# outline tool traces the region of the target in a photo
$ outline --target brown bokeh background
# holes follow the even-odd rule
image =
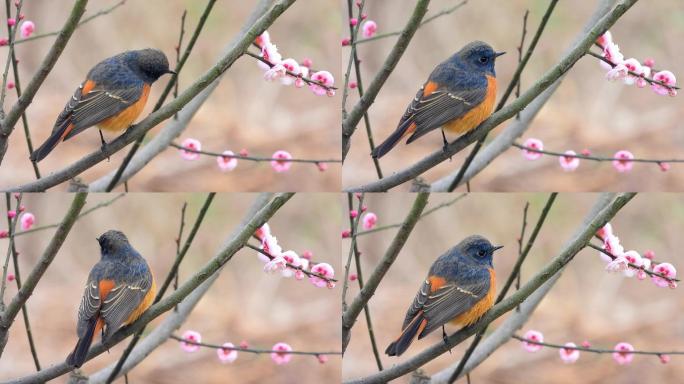
[[[568,74],[560,87],[537,116],[521,140],[531,137],[542,139],[545,149],[560,152],[570,149],[579,152],[587,147],[596,155],[609,157],[621,149],[629,149],[636,157],[656,159],[684,158],[684,140],[682,98],[658,96],[649,89],[641,89],[607,81],[597,59],[587,56],[579,61]],[[401,60],[369,110],[375,142],[379,144],[392,132],[411,99],[435,66],[472,40],[484,40],[497,50],[509,52],[497,60],[496,71],[499,82],[499,100],[517,67],[517,53],[525,10],[529,9],[527,43],[531,40],[548,5],[547,1],[511,0],[507,1],[471,1],[450,15],[440,17],[419,29]],[[571,173],[562,172],[556,157],[544,157],[536,161],[525,160],[517,148],[511,148],[495,160],[470,183],[474,191],[591,191],[614,190],[665,191],[684,190],[684,167],[675,163],[669,172],[663,173],[656,164],[636,164],[630,173],[622,174],[615,171],[610,163],[599,163],[582,160],[579,169]],[[684,10],[679,0],[639,1],[610,29],[625,58],[655,58],[657,69],[669,69],[677,76],[684,73],[684,63],[678,54],[684,35]],[[598,1],[561,1],[557,6],[522,77],[522,93],[526,90],[557,61],[573,41],[594,10]],[[357,186],[377,179],[364,128],[361,122],[353,139],[343,174],[343,186]],[[389,175],[413,164],[442,146],[442,136],[437,131],[407,146],[402,143],[380,161],[384,174]],[[378,23],[378,33],[402,30],[414,6],[396,6],[394,1],[367,1],[367,16]],[[359,45],[364,84],[368,84],[380,68],[396,39],[391,37]],[[422,175],[431,182],[457,169],[469,152],[469,148]],[[428,16],[460,3],[455,0],[435,0],[430,2]],[[505,123],[491,133],[490,140],[506,127]],[[345,68],[349,49],[342,54]],[[350,101],[350,106],[358,99],[354,96]],[[408,190],[408,185],[397,189]]]
[[[109,207],[95,211],[77,221],[69,236],[27,303],[32,328],[41,362],[44,367],[63,361],[76,343],[75,327],[78,305],[89,270],[100,257],[95,237],[109,229],[121,229],[127,234],[132,244],[147,260],[160,285],[174,260],[182,202],[188,202],[185,231],[187,235],[205,198],[205,194],[128,194]],[[236,254],[178,332],[191,329],[201,332],[204,342],[219,344],[228,341],[237,344],[246,339],[252,347],[268,349],[280,341],[287,342],[296,350],[321,351],[339,351],[340,314],[339,289],[316,288],[306,280],[298,281],[262,272],[263,263],[257,260],[255,250],[245,249]],[[204,348],[194,353],[183,352],[176,340],[168,340],[129,374],[131,382],[160,383],[233,383],[318,383],[340,377],[340,356],[331,356],[325,365],[312,356],[294,356],[289,364],[279,367],[266,355],[241,354],[233,364],[221,365],[214,350]],[[322,194],[296,195],[269,221],[273,233],[284,248],[300,252],[311,249],[315,262],[330,262],[339,276],[341,268],[335,249],[339,249],[340,208],[338,196]],[[213,257],[243,216],[256,195],[218,193],[180,269],[180,285]],[[21,313],[10,330],[9,340],[0,362],[0,381],[27,375],[35,371],[29,350]],[[72,199],[70,195],[55,193],[48,195],[25,195],[24,206],[36,215],[37,226],[59,222]],[[55,230],[46,230],[16,237],[22,275],[27,277]],[[88,375],[116,361],[128,343],[127,339],[104,354],[86,363],[82,369]],[[85,209],[114,195],[90,195]],[[6,300],[17,293],[15,283],[8,285]],[[8,240],[0,240],[0,248],[6,249]],[[152,328],[161,322],[162,316],[151,323]],[[53,381],[65,384],[66,376]]]
[[[684,302],[681,289],[659,288],[648,280],[641,281],[606,272],[596,250],[586,249],[578,254],[520,332],[533,328],[544,333],[545,341],[555,343],[590,341],[594,347],[611,348],[620,341],[631,342],[637,349],[657,351],[681,350],[684,343]],[[406,311],[433,261],[442,253],[468,235],[480,234],[505,247],[494,255],[494,267],[501,287],[517,258],[517,244],[525,202],[529,201],[527,236],[530,234],[547,199],[547,194],[503,194],[482,193],[469,195],[450,207],[440,209],[419,221],[401,252],[369,302],[375,332],[385,369],[408,359],[441,340],[441,332],[437,330],[423,339],[414,342],[404,355],[393,359],[381,353],[398,334]],[[474,383],[634,383],[679,382],[684,372],[683,356],[673,356],[669,365],[663,365],[656,356],[636,356],[630,365],[618,366],[609,355],[582,353],[577,363],[568,366],[559,359],[558,350],[546,349],[533,354],[524,351],[518,341],[510,340],[473,371],[471,377]],[[684,246],[681,231],[684,226],[684,198],[678,195],[658,194],[642,194],[635,197],[611,222],[625,249],[634,249],[641,253],[649,249],[655,251],[657,260],[670,262],[681,270],[684,261],[679,250]],[[560,194],[557,199],[522,269],[522,285],[555,256],[576,230],[596,199],[597,194]],[[357,378],[377,372],[364,319],[361,315],[353,330],[352,338],[343,360],[343,379]],[[367,195],[365,205],[379,216],[378,226],[402,222],[415,197],[409,194]],[[393,229],[358,237],[365,277],[368,276],[383,255],[397,229]],[[430,376],[457,361],[470,343],[472,338],[422,367]],[[442,194],[431,196],[427,209],[455,197]],[[352,283],[348,299],[359,292],[357,285]],[[505,315],[493,323],[490,332],[509,316]],[[448,324],[446,330],[450,335],[459,328]],[[347,255],[349,242],[344,241],[342,255]],[[392,382],[409,383],[407,377]]]
[[[297,159],[339,159],[340,138],[339,129],[339,97],[320,97],[305,89],[298,89],[264,81],[255,59],[245,56],[236,62],[178,139],[178,143],[189,137],[199,139],[206,151],[221,152],[228,148],[236,153],[245,147],[253,156],[270,157],[277,149],[286,149]],[[42,143],[48,136],[57,115],[90,68],[103,59],[126,50],[155,47],[165,52],[173,65],[183,9],[187,9],[185,43],[189,39],[205,7],[206,1],[171,0],[167,1],[129,1],[109,14],[95,19],[77,29],[59,60],[27,111],[34,147]],[[204,156],[195,161],[183,160],[176,149],[166,149],[128,183],[131,191],[286,191],[339,191],[341,165],[331,163],[327,172],[320,172],[314,164],[294,164],[288,173],[275,173],[268,163],[241,161],[235,171],[224,173],[219,170],[214,158]],[[329,70],[339,84],[339,10],[333,2],[297,1],[268,29],[283,58],[292,57],[300,61],[306,57],[311,58],[315,68]],[[215,5],[189,59],[180,76],[180,93],[213,65],[225,47],[238,32],[257,1],[219,1]],[[11,137],[9,148],[0,170],[0,188],[34,180],[22,126],[19,122]],[[57,147],[40,165],[43,175],[59,170],[100,147],[100,138],[96,130],[89,130]],[[71,8],[66,3],[46,0],[26,1],[22,13],[36,24],[36,34],[60,29]],[[55,39],[48,37],[16,46],[22,84],[26,85]],[[125,149],[82,174],[83,181],[89,182],[117,168],[129,150]],[[139,120],[149,114],[169,79],[166,75],[153,86],[149,101]],[[90,1],[85,17],[118,1]],[[8,109],[16,99],[13,90],[4,105]],[[152,130],[152,135],[164,127],[163,123]],[[4,55],[0,64],[4,67]]]

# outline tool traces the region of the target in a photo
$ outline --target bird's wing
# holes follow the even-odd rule
[[[416,96],[406,110],[400,121],[399,125],[415,123],[416,127],[414,132],[407,142],[411,142],[422,136],[428,132],[464,115],[473,108],[477,107],[486,97],[486,87],[457,91],[451,91],[443,87],[438,86],[435,82],[430,81],[418,91]]]
[[[117,284],[111,289],[102,303],[100,312],[107,325],[106,335],[112,334],[126,321],[133,311],[137,309],[152,285],[152,278],[149,273],[145,273],[131,283],[121,283]]]
[[[108,118],[116,115],[139,100],[143,92],[143,85],[142,81],[139,85],[130,85],[120,88],[107,87],[107,89],[97,84],[93,80],[88,80],[79,87],[72,98],[71,98],[58,118],[55,127],[61,126],[64,121],[68,121],[74,124],[74,128],[65,136],[64,140],[68,139],[89,127],[97,124]]]
[[[98,282],[91,279],[86,285],[78,311],[78,321],[77,332],[79,337],[83,337],[88,327],[90,321],[97,313],[100,308],[101,301],[100,298]]]
[[[431,280],[430,290],[422,307],[424,317],[428,320],[427,325],[419,337],[426,335],[435,329],[441,326],[470,309],[488,294],[490,287],[490,278],[476,279],[468,279],[468,281],[458,282],[449,282],[442,278],[432,276],[427,280]]]

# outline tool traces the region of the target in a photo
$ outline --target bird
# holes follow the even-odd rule
[[[95,125],[99,126],[103,149],[106,145],[101,130],[117,132],[127,129],[142,112],[149,96],[151,85],[164,74],[176,74],[169,67],[168,59],[162,51],[150,48],[139,50],[127,51],[105,59],[92,68],[59,115],[47,140],[29,156],[32,162],[38,162],[44,159],[56,146],[60,141],[64,141]]]
[[[69,366],[78,368],[85,362],[88,350],[96,333],[102,331],[102,339],[105,343],[119,328],[135,321],[150,307],[154,300],[156,292],[156,284],[152,273],[146,261],[131,245],[123,232],[115,230],[109,230],[97,238],[100,248],[101,258],[99,262],[94,265],[90,272],[78,311],[77,333],[78,341],[73,351],[68,355],[66,362]]]
[[[461,135],[475,128],[493,112],[497,86],[495,71],[495,59],[506,52],[495,52],[490,45],[481,41],[475,41],[466,45],[445,61],[436,66],[407,108],[394,132],[382,143],[372,150],[371,156],[377,160],[393,149],[403,137],[408,136],[407,145],[431,131],[441,127],[445,150],[448,144],[444,130]]]
[[[448,322],[464,327],[474,323],[495,303],[496,279],[493,267],[493,253],[504,246],[494,246],[485,238],[479,235],[473,235],[466,238],[436,259],[429,271],[428,276],[421,286],[406,314],[399,337],[388,346],[385,353],[390,356],[401,356],[416,338],[421,339],[436,329],[443,326]],[[443,328],[443,336],[446,343],[446,334]]]

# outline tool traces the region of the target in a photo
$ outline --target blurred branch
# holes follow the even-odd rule
[[[16,226],[19,219],[19,208],[24,194],[20,194],[18,198],[17,207],[14,218],[10,218],[9,212],[10,208],[8,202],[8,210],[7,214],[8,222],[8,236],[9,242],[5,260],[3,264],[3,270],[2,281],[0,281],[0,312],[5,311],[5,304],[4,295],[6,288],[9,265],[9,261],[11,257],[14,246],[14,241],[16,230]],[[11,194],[6,193],[6,198]]]
[[[545,283],[558,274],[591,239],[595,232],[613,217],[625,205],[632,199],[636,194],[620,194],[587,221],[554,259],[545,266],[518,291],[494,306],[487,312],[474,324],[463,328],[450,336],[446,340],[442,340],[402,363],[396,365],[379,373],[345,382],[345,384],[360,384],[385,383],[412,371],[441,355],[480,330],[499,317],[522,303]],[[521,316],[521,311],[513,316]]]
[[[461,199],[467,196],[467,193],[462,193],[455,198],[437,205],[436,206],[424,211],[419,218],[420,220],[432,213],[438,210],[452,205]],[[358,232],[355,236],[360,236],[369,234],[389,229],[401,227],[402,223],[396,223],[394,224],[386,225],[377,227],[372,229]]]
[[[12,28],[9,23],[7,24],[8,32],[8,36],[12,37],[9,54],[12,66],[14,82],[14,87],[18,98],[22,97],[20,77],[18,69],[18,62],[16,58],[16,53],[13,46],[18,43],[14,40],[16,32],[19,26],[20,18],[20,11],[19,7],[24,3],[20,2],[17,8],[15,19],[16,23],[14,28],[15,30],[13,34]],[[27,144],[29,154],[33,153],[33,145],[28,124],[28,119],[24,110],[21,115],[22,124]],[[11,16],[11,4],[14,4],[9,0],[5,0],[6,12],[8,20]],[[34,173],[37,179],[41,177],[37,163],[32,162]],[[5,83],[4,89],[7,85]],[[4,105],[4,103],[0,103],[0,104]]]
[[[173,279],[178,276],[178,271],[180,264],[188,251],[194,239],[215,196],[215,192],[211,192],[207,196],[204,203],[199,212],[192,229],[187,238],[182,249],[177,250],[176,259],[154,299],[153,304],[157,303],[161,300]],[[137,343],[145,329],[147,325],[143,325],[134,335],[111,372],[106,382],[108,384],[112,382],[117,376],[126,360]],[[182,217],[177,244],[180,244],[180,238],[184,224],[184,218],[186,203],[185,203],[182,210]]]
[[[220,61],[207,71],[177,98],[164,106],[127,130],[117,138],[109,143],[104,149],[99,149],[61,170],[55,172],[34,182],[10,188],[10,190],[23,191],[43,191],[69,179],[92,167],[136,140],[148,131],[177,112],[188,103],[211,83],[222,75],[244,52],[248,48],[252,41],[277,19],[296,0],[278,0],[265,15],[259,18],[246,33],[242,34],[239,41],[232,50],[222,57]]]
[[[535,241],[557,196],[557,192],[551,193],[538,219],[534,229],[527,242],[524,251],[522,248],[522,243],[527,222],[527,211],[530,203],[526,203],[523,214],[523,222],[521,228],[521,233],[519,243],[519,253],[518,258],[507,280],[497,298],[495,304],[499,303],[503,300],[514,281],[520,277],[521,266],[529,253]],[[467,362],[480,342],[489,325],[488,323],[478,332],[450,377],[447,383],[453,383],[462,374]],[[517,306],[519,313],[521,308]]]
[[[118,330],[109,338],[105,344],[98,343],[91,347],[88,354],[87,361],[110,349],[128,336],[138,331],[159,316],[179,305],[179,313],[187,314],[180,308],[180,303],[202,284],[219,271],[246,243],[257,228],[261,226],[273,216],[294,194],[288,193],[286,194],[278,194],[254,214],[239,228],[231,239],[215,256],[199,269],[182,285],[175,291],[165,298],[154,304],[133,323]],[[11,381],[11,383],[32,383],[45,382],[72,370],[64,361],[44,369],[39,372]],[[175,312],[169,315],[175,319]],[[128,372],[122,369],[122,373]]]
[[[476,140],[482,137],[488,132],[506,120],[515,115],[522,110],[573,66],[586,52],[597,37],[615,23],[637,0],[624,0],[603,17],[580,42],[553,67],[549,70],[529,89],[517,99],[493,114],[475,129],[468,132],[451,143],[444,149],[440,149],[409,167],[381,180],[357,187],[348,188],[348,191],[386,191],[418,176],[454,155]]]
[[[45,272],[55,257],[64,242],[86,201],[87,193],[76,193],[70,207],[37,264],[27,278],[25,283],[12,300],[0,316],[0,356],[2,353],[7,341],[7,333],[21,307],[25,304]]]
[[[359,122],[363,115],[370,107],[373,103],[375,98],[394,69],[407,48],[421,21],[427,12],[429,0],[418,0],[411,16],[408,21],[399,38],[386,58],[380,71],[376,74],[366,92],[358,101],[349,114],[342,120],[342,159],[344,160],[350,148],[350,140]]]
[[[10,240],[10,249],[11,249],[15,281],[18,290],[21,290],[22,284],[20,268],[18,260],[19,253],[16,248],[15,238],[16,234],[16,224],[21,213],[21,207],[22,193],[17,198],[16,207],[15,209],[16,215],[13,221],[8,214],[8,228],[11,228],[9,242]],[[34,341],[26,304],[24,303],[21,308],[24,323],[28,341],[33,361],[38,372],[41,368],[36,346]],[[5,193],[6,203],[8,213],[11,209],[11,193]],[[4,293],[0,293],[0,297],[3,298],[1,307],[2,305],[4,308]],[[3,292],[6,278],[3,272]]]
[[[12,59],[14,55],[14,43],[16,39],[16,35],[19,28],[19,16],[23,4],[23,0],[20,0],[17,4],[15,23],[13,28],[7,21],[8,35],[8,45],[9,49],[5,65],[2,76],[3,78],[0,90],[0,106],[1,116],[4,120],[5,114],[4,101],[6,100],[8,77],[10,66],[13,61]],[[6,0],[7,10],[7,19],[11,19],[11,14],[9,5]]]
[[[577,346],[575,347],[568,347],[564,345],[535,341],[517,335],[510,336],[514,339],[531,344],[557,349],[574,350],[599,354],[613,353],[630,354],[650,355],[654,355],[659,357],[663,355],[684,355],[684,351],[650,351],[636,350],[627,352],[622,350],[607,349],[603,349],[588,347]]]
[[[214,5],[217,0],[208,0],[208,1],[195,29],[184,51],[182,58],[178,61],[171,78],[159,98],[153,109],[154,112],[160,109],[173,88],[177,90],[178,78],[183,67],[189,57]],[[105,191],[110,192],[116,186],[130,162],[145,138],[146,133],[143,133],[135,142],[118,168],[106,185]],[[250,25],[256,21],[255,13],[253,12],[249,19]],[[175,113],[173,118],[178,122],[179,114]],[[180,48],[180,40],[177,49],[177,53]],[[173,92],[176,99],[177,99],[177,92]],[[240,35],[246,30],[243,28],[240,33]],[[259,16],[263,13],[262,11]]]
[[[564,153],[545,150],[540,150],[527,147],[514,141],[511,146],[527,151],[552,156],[558,157],[575,158],[600,162],[616,161],[625,162],[630,162],[653,163],[660,165],[664,163],[684,163],[684,159],[646,159],[640,158],[626,159],[611,157],[603,157],[599,156],[578,154],[570,155]]]
[[[78,220],[90,213],[101,208],[110,206],[112,204],[117,200],[125,196],[125,193],[122,193],[109,200],[99,203],[88,209],[84,210],[78,215],[77,220]],[[16,234],[15,236],[19,236],[24,235],[35,232],[57,227],[61,224],[58,223],[53,224],[45,225],[35,227],[28,230],[22,231]]]
[[[125,4],[126,0],[122,0],[117,3],[107,8],[102,9],[94,14],[84,18],[76,25],[76,29],[86,23],[100,16],[108,14],[115,10],[117,8]],[[30,37],[19,40],[14,44],[20,44],[39,39],[51,36],[59,35],[60,31],[47,32],[49,33],[36,34]]]
[[[406,217],[402,226],[393,239],[385,254],[373,271],[365,286],[354,299],[350,305],[344,312],[342,318],[342,351],[345,351],[351,337],[351,330],[359,314],[364,306],[374,294],[381,281],[397,257],[419,219],[421,214],[428,202],[429,193],[418,193],[411,208]]]
[[[429,17],[427,17],[420,23],[418,28],[422,27],[426,24],[438,18],[452,13],[459,8],[467,4],[468,0],[464,0],[459,3],[449,8],[446,8]],[[351,44],[356,45],[366,43],[372,41],[394,36],[400,35],[402,31],[395,31],[393,32],[378,34],[372,37],[353,41],[352,40]]]
[[[175,311],[168,316],[157,326],[140,341],[130,354],[122,368],[120,374],[124,375],[131,370],[141,362],[155,349],[166,342],[171,335],[181,326],[190,314],[193,309],[215,281],[220,277],[221,268],[218,271],[210,276],[178,304]],[[263,208],[274,195],[270,193],[260,193],[255,199],[239,224],[228,237],[226,242],[222,249],[230,244],[257,212]],[[94,384],[99,384],[104,382],[109,376],[115,365],[114,363],[89,376],[89,383]]]
[[[256,354],[267,354],[274,353],[286,355],[308,355],[312,356],[331,355],[342,355],[342,352],[338,351],[324,352],[296,351],[295,350],[286,352],[277,350],[263,349],[247,348],[237,347],[227,348],[220,345],[193,341],[184,339],[176,335],[171,335],[170,338],[186,344],[195,345],[215,349],[220,349],[228,351],[235,351]]]
[[[76,0],[69,16],[55,41],[47,54],[41,63],[39,68],[20,97],[0,122],[0,164],[1,164],[7,149],[9,135],[11,134],[17,121],[31,103],[33,98],[47,76],[53,68],[62,53],[74,31],[78,22],[85,11],[85,6],[89,0]],[[3,93],[7,87],[3,87]]]
[[[170,146],[187,152],[201,154],[213,157],[233,158],[243,160],[258,162],[265,162],[276,161],[281,162],[304,163],[318,164],[325,163],[342,163],[342,160],[336,159],[324,159],[320,160],[312,159],[299,159],[295,158],[289,159],[284,159],[267,157],[244,156],[237,154],[228,156],[221,153],[187,148],[175,143],[171,143]]]
[[[550,98],[559,86],[565,75],[562,75],[540,94],[521,111],[517,114],[518,119],[513,122],[487,145],[484,150],[475,157],[465,173],[461,182],[467,182],[489,165],[494,159],[510,148],[514,140],[522,135],[529,127],[536,115]],[[571,52],[579,44],[583,42],[594,27],[604,16],[610,12],[616,0],[601,0],[589,18],[582,30],[576,37],[570,48],[566,52]],[[461,171],[461,168],[436,181],[430,186],[430,192],[442,192],[447,191]]]
[[[518,48],[519,56],[518,65],[514,74],[495,110],[495,112],[500,110],[504,106],[514,89],[516,90],[516,98],[520,97],[520,88],[521,76],[523,71],[530,59],[558,1],[559,0],[552,0],[549,4],[532,39],[524,57],[520,58],[526,33],[527,18],[530,11],[526,11],[523,20],[523,29],[520,44]],[[477,142],[460,168],[457,175],[450,184],[447,190],[451,192],[455,189],[462,180],[465,173],[486,139],[488,131]],[[519,110],[516,114],[517,119],[520,120],[520,113]]]

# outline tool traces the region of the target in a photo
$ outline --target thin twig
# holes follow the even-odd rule
[[[353,254],[354,247],[356,243],[356,239],[355,235],[358,231],[358,226],[360,219],[361,215],[360,208],[357,213],[358,213],[356,218],[354,218],[353,222],[350,228],[350,236],[352,240],[348,253],[347,259],[345,265],[345,271],[343,283],[342,296],[342,312],[346,311],[348,306],[346,297],[349,283],[349,278],[351,270],[351,262]],[[361,194],[359,197],[359,207],[362,207],[365,196],[365,194]],[[348,201],[353,198],[354,195],[350,193],[347,194]],[[351,215],[352,208],[350,203],[349,214]]]
[[[181,24],[178,42],[175,48],[176,55],[175,68],[178,68],[180,59],[180,49],[182,45],[184,34],[185,36],[185,23],[187,12],[185,9],[181,17]],[[178,95],[179,84],[178,75],[177,77],[174,86],[173,95],[176,99]],[[174,120],[178,120],[178,115],[177,112],[174,116]]]
[[[77,220],[78,220],[90,213],[101,208],[110,206],[112,204],[117,200],[125,196],[125,193],[122,193],[109,200],[99,203],[92,207],[88,209],[84,210],[78,215]],[[56,223],[52,224],[39,226],[17,233],[16,236],[20,236],[52,228],[58,227],[61,223]]]
[[[285,351],[265,349],[245,348],[237,346],[228,348],[221,345],[195,341],[183,339],[182,337],[175,335],[171,335],[170,338],[186,344],[194,345],[227,351],[234,351],[258,354],[269,354],[274,353],[284,355],[305,355],[316,356],[316,357],[324,355],[342,355],[342,352],[338,351],[308,352],[310,351],[298,351],[294,350],[285,352]]]
[[[126,0],[122,0],[117,3],[111,6],[112,7],[105,8],[83,19],[77,24],[76,28],[80,27],[86,23],[100,16],[108,14],[115,10],[117,8],[125,4]],[[32,36],[19,40],[14,44],[20,44],[51,36],[59,35],[60,31],[54,31],[40,34],[35,34]]]
[[[537,153],[558,157],[575,158],[600,162],[617,161],[627,163],[631,162],[652,163],[660,165],[664,163],[684,163],[684,159],[649,159],[637,158],[629,159],[610,157],[605,157],[590,155],[576,154],[572,155],[559,152],[545,150],[541,150],[527,147],[519,143],[515,142],[511,145],[522,150]]]
[[[182,207],[181,212],[180,222],[178,235],[175,240],[176,246],[176,258],[179,258],[181,253],[181,243],[183,232],[185,225],[185,216],[187,205],[185,201]],[[174,278],[173,285],[175,291],[178,288],[179,274],[180,273],[176,272]],[[177,312],[178,306],[173,309]]]
[[[511,337],[517,340],[531,344],[543,346],[556,349],[575,350],[586,352],[601,354],[612,353],[629,354],[652,355],[658,356],[667,355],[684,355],[684,351],[647,351],[639,350],[629,351],[609,349],[602,349],[590,347],[577,346],[573,347],[545,342],[541,342],[527,339],[518,335],[512,335]]]
[[[245,156],[237,154],[231,155],[226,155],[222,153],[202,150],[197,150],[184,147],[176,143],[171,143],[170,146],[187,152],[194,153],[216,157],[220,157],[228,159],[234,158],[240,160],[244,160],[258,162],[269,162],[274,161],[286,163],[286,162],[319,164],[324,163],[342,163],[342,160],[338,159],[323,159],[319,160],[315,159],[300,159],[294,158],[290,159],[286,159],[267,157]]]
[[[18,198],[17,209],[15,212],[16,213],[14,218],[10,219],[9,212],[10,209],[8,205],[8,234],[9,242],[6,255],[5,260],[3,264],[3,271],[2,280],[0,283],[0,312],[5,312],[5,304],[4,295],[6,288],[8,271],[9,267],[9,263],[14,245],[14,238],[16,231],[16,226],[19,219],[19,207],[24,194],[20,194]],[[10,196],[10,193],[6,193],[5,196]]]
[[[2,76],[3,78],[2,83],[2,87],[0,90],[0,109],[2,112],[2,118],[5,119],[5,114],[4,103],[7,92],[8,75],[13,56],[14,56],[14,44],[17,32],[19,29],[19,17],[23,4],[23,0],[20,0],[16,8],[16,13],[15,24],[13,27],[8,24],[8,35],[9,39],[8,44],[9,49],[5,65]],[[11,18],[10,7],[6,0],[7,8],[7,19]]]
[[[174,70],[175,71],[153,108],[153,112],[159,110],[175,85],[178,81],[178,77],[191,53],[194,46],[216,1],[217,0],[208,0],[202,15],[199,20],[197,25],[185,49],[182,57]],[[123,173],[144,140],[147,133],[143,133],[135,142],[129,151],[107,186],[106,191],[108,192],[112,191],[119,181]],[[176,95],[175,99],[179,98]]]
[[[531,57],[556,5],[559,0],[552,0],[542,18],[523,59],[518,61],[519,63],[513,76],[495,110],[496,112],[502,109],[513,91],[516,87],[519,89],[521,75],[528,62]],[[448,187],[448,191],[451,192],[456,188],[463,178],[468,168],[481,148],[487,136],[488,131],[478,140],[461,167],[457,175]],[[518,49],[521,51],[526,31],[527,11],[523,21],[523,32],[521,38],[521,43]],[[515,94],[519,100],[519,92]],[[519,118],[519,110],[515,113]]]
[[[450,14],[467,3],[468,0],[464,0],[459,3],[449,8],[444,9],[429,17],[427,17],[420,23],[419,28],[432,21],[442,16]],[[351,43],[356,45],[393,36],[400,35],[402,31],[395,31],[386,33],[378,34],[372,37],[358,40]]]
[[[467,193],[462,193],[455,198],[437,205],[436,206],[424,211],[421,215],[419,219],[420,220],[432,213],[438,210],[452,205],[461,199],[467,196]],[[369,234],[389,229],[401,227],[402,223],[396,223],[388,225],[379,226],[372,229],[358,232],[355,236],[360,236]]]

